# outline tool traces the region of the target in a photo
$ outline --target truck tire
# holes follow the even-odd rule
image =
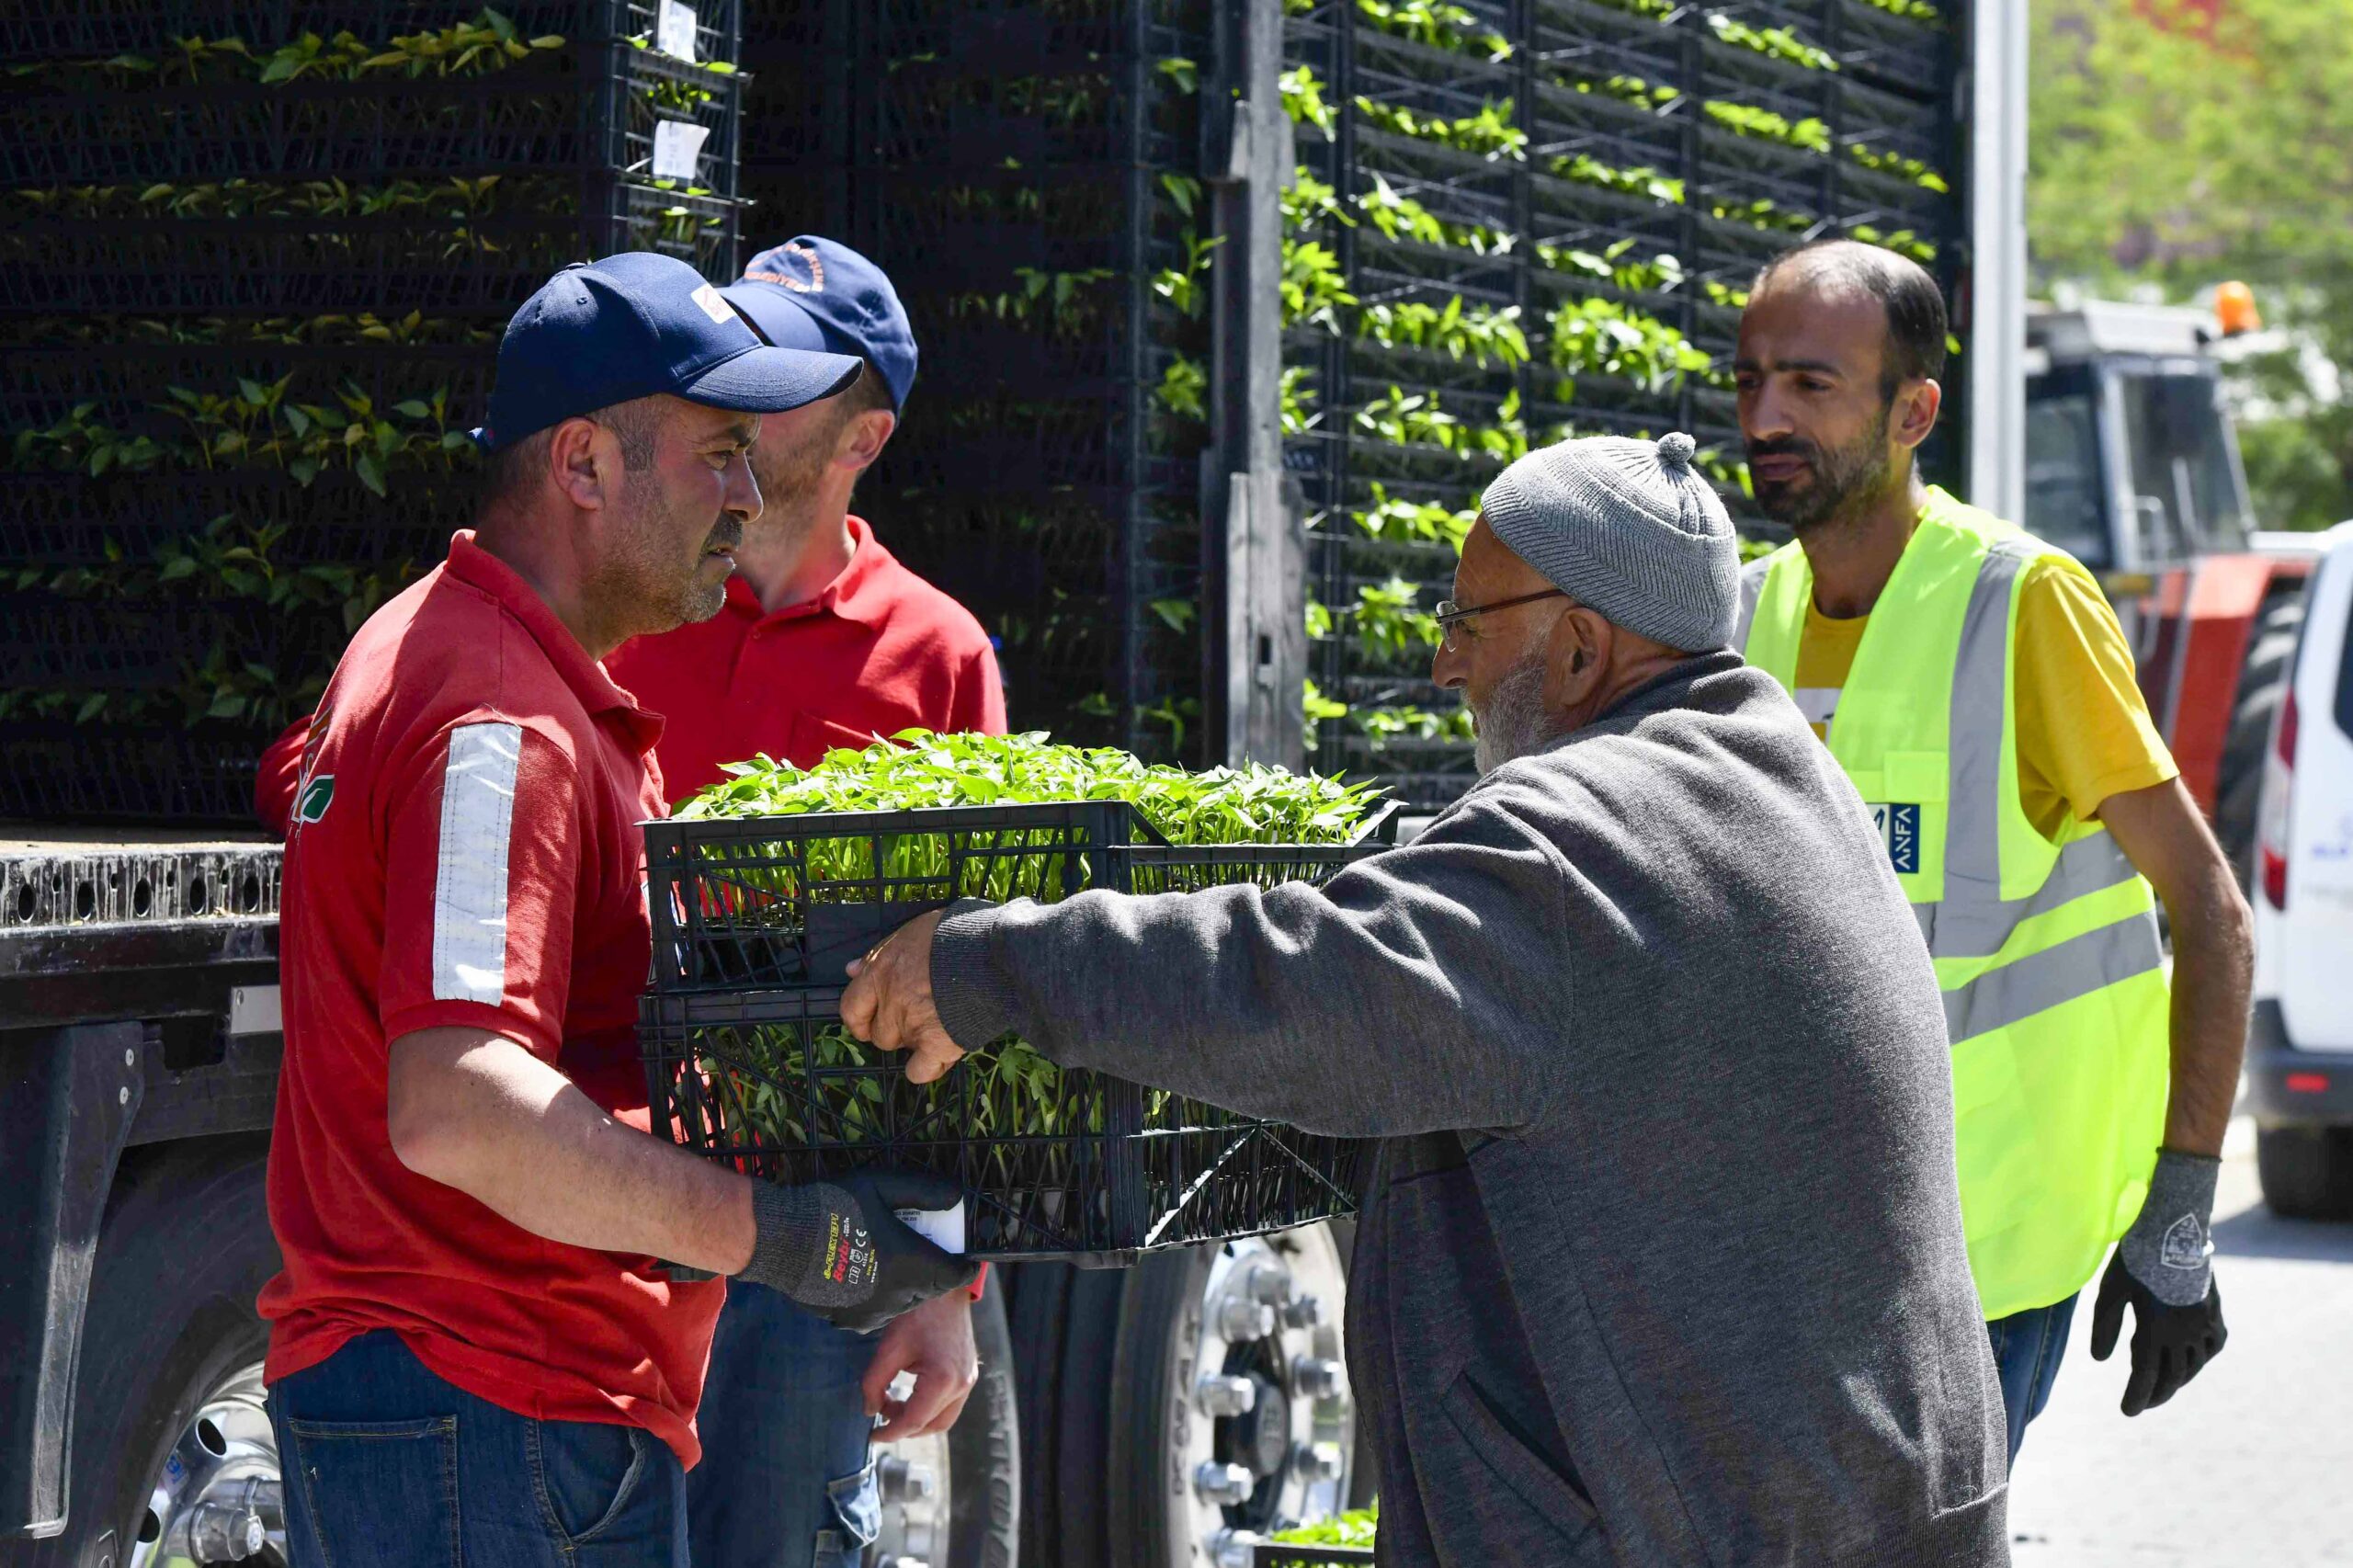
[[[974,1327],[981,1369],[979,1381],[963,1415],[949,1434],[952,1454],[951,1544],[948,1568],[1015,1568],[1019,1551],[1020,1441],[1012,1343],[1003,1284],[993,1278],[974,1313]]]
[[[1025,1460],[1034,1460],[1024,1506],[1025,1564],[1071,1568],[1211,1568],[1239,1552],[1241,1536],[1270,1528],[1278,1517],[1321,1517],[1348,1505],[1357,1423],[1342,1373],[1318,1366],[1336,1385],[1321,1399],[1308,1391],[1298,1362],[1340,1363],[1340,1314],[1345,1297],[1346,1239],[1328,1225],[1267,1237],[1157,1254],[1117,1274],[1029,1265],[1016,1286],[1016,1338],[1024,1367],[1024,1409]],[[1219,1417],[1201,1408],[1196,1391],[1202,1376],[1248,1378],[1255,1389],[1249,1415]],[[1254,1485],[1248,1499],[1225,1507],[1204,1497],[1195,1480],[1200,1465],[1245,1461]],[[1275,1319],[1272,1334],[1222,1332],[1220,1312],[1228,1299],[1248,1299],[1254,1269]],[[1336,1469],[1328,1480],[1307,1481],[1302,1444]],[[1051,1387],[1033,1369],[1056,1366]],[[1058,1345],[1032,1338],[1051,1325]],[[1321,1312],[1300,1304],[1313,1295]]]
[[[2259,1183],[2267,1206],[2282,1218],[2326,1221],[2353,1221],[2353,1127],[2288,1126],[2257,1129],[2257,1169]]]
[[[150,1507],[176,1450],[208,1456],[269,1485],[257,1512],[270,1538],[251,1562],[282,1564],[282,1519],[277,1517],[275,1446],[260,1412],[258,1369],[267,1345],[267,1326],[255,1309],[256,1293],[280,1265],[263,1196],[267,1143],[259,1140],[222,1138],[131,1152],[119,1175],[97,1245],[74,1401],[67,1528],[59,1538],[30,1544],[21,1561],[37,1568],[123,1568],[159,1556],[154,1538],[172,1524]],[[179,1513],[192,1512],[197,1499],[183,1496]]]
[[[1001,1270],[994,1270],[987,1290],[973,1310],[972,1324],[980,1368],[978,1380],[958,1421],[947,1433],[888,1445],[876,1449],[883,1511],[880,1536],[864,1555],[870,1568],[920,1563],[926,1568],[1013,1568],[1019,1556],[1020,1458],[1013,1356]]]
[[[1055,1419],[1062,1341],[1073,1270],[1058,1264],[993,1265],[992,1272],[1003,1279],[1010,1302],[1009,1319],[1014,1348],[1014,1384],[1018,1420],[1022,1494],[1018,1512],[1020,1538],[1019,1562],[1034,1568],[1051,1568],[1059,1562],[1052,1549],[1059,1528],[1059,1510],[1052,1483],[1058,1431]]]
[[[2270,600],[2258,611],[2236,687],[2231,722],[2217,772],[2214,824],[2217,836],[2245,891],[2252,886],[2257,815],[2265,758],[2276,713],[2284,699],[2290,665],[2304,612],[2301,598],[2290,596]]]

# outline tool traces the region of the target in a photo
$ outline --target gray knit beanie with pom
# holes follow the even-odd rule
[[[1709,483],[1691,467],[1694,438],[1678,431],[1652,441],[1604,436],[1567,440],[1521,457],[1487,487],[1482,500],[1486,521],[1501,541],[1561,589],[1616,624],[1683,652],[1700,652],[1727,646],[1734,631],[1738,596],[1738,548],[1727,512]]]

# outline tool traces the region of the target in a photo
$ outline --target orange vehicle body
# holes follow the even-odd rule
[[[2142,633],[2135,650],[2141,688],[2193,797],[2210,817],[2216,812],[2222,787],[2221,770],[2246,657],[2261,609],[2283,592],[2298,591],[2312,567],[2308,559],[2248,551],[2207,556],[2161,573],[2137,605]]]

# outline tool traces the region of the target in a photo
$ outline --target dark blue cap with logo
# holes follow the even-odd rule
[[[867,257],[835,241],[803,234],[755,256],[741,279],[722,292],[775,346],[861,356],[882,376],[895,407],[903,407],[916,373],[917,352],[908,320],[889,278]]]
[[[502,339],[487,422],[473,436],[489,451],[573,417],[643,397],[665,392],[710,407],[756,414],[787,411],[841,392],[861,373],[857,359],[839,354],[766,345],[713,286],[682,260],[654,253],[629,252],[568,267],[550,279],[513,317]]]

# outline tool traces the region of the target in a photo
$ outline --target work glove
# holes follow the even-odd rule
[[[883,1170],[791,1187],[760,1183],[754,1191],[756,1240],[751,1260],[737,1277],[772,1288],[835,1325],[867,1335],[931,1298],[972,1286],[981,1266],[948,1253],[904,1224],[893,1210],[952,1209],[963,1197],[957,1183],[928,1173]]]
[[[2109,1262],[2096,1300],[2091,1348],[2094,1358],[2105,1361],[2115,1347],[2127,1301],[2134,1308],[2135,1326],[2131,1346],[2131,1368],[2120,1410],[2129,1417],[2166,1402],[2222,1349],[2228,1336],[2211,1268],[2211,1218],[2220,1160],[2161,1149],[2143,1208]]]

